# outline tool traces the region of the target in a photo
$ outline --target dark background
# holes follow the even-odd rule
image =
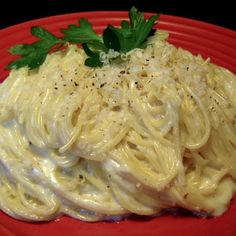
[[[9,26],[26,21],[47,16],[84,11],[107,10],[129,10],[132,5],[136,6],[139,10],[147,12],[161,12],[165,14],[175,15],[199,20],[211,23],[235,30],[236,30],[236,9],[233,5],[234,0],[160,0],[111,0],[107,1],[101,0],[30,0],[32,1],[20,0],[16,1],[12,0],[1,1],[0,16],[0,29]]]

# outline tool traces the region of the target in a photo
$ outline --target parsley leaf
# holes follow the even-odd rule
[[[82,46],[85,52],[89,57],[85,60],[85,65],[91,67],[101,67],[103,65],[101,61],[100,60],[100,53],[95,51],[93,51],[90,49],[88,44],[84,43],[83,45],[82,43]]]
[[[61,31],[65,36],[62,38],[66,41],[74,43],[87,43],[92,41],[96,41],[101,42],[102,40],[100,36],[98,36],[92,28],[91,24],[89,23],[87,19],[82,18],[79,21],[80,26],[70,25],[69,25],[68,29],[62,29]]]
[[[111,27],[113,26],[108,26],[105,30],[103,34],[103,39],[104,45],[105,45],[107,49],[114,49],[114,50],[119,52],[121,47],[120,42],[120,40],[116,33],[116,32],[113,31]]]
[[[8,69],[17,69],[22,67],[27,66],[31,69],[34,69],[38,67],[45,61],[47,54],[48,53],[39,53],[36,51],[35,51],[31,53],[26,55],[26,56],[15,60],[8,65],[7,68]]]
[[[151,16],[149,20],[147,22],[144,16],[144,13],[138,12],[137,8],[133,7],[132,7],[129,13],[130,23],[126,21],[122,21],[121,24],[121,28],[117,28],[110,25],[108,27],[105,31],[109,29],[109,37],[112,38],[113,43],[112,45],[117,41],[119,41],[120,47],[119,51],[125,53],[135,48],[143,48],[146,42],[147,38],[151,34],[153,34],[152,28],[159,16],[160,15],[155,15]],[[113,48],[115,50],[116,50],[114,46]],[[115,44],[118,45],[118,43]]]
[[[34,69],[40,66],[45,60],[48,53],[52,50],[55,45],[62,44],[63,42],[54,35],[52,34],[42,27],[35,26],[31,28],[31,34],[37,37],[41,39],[31,44],[19,44],[14,46],[9,49],[9,52],[14,55],[20,55],[21,57],[15,60],[9,64],[6,68],[7,69],[17,69],[22,67],[27,66],[31,69]]]
[[[61,40],[57,40],[59,39],[54,35],[45,29],[41,27],[35,26],[34,25],[31,29],[31,31],[32,35],[33,35],[44,40],[49,41],[55,41],[59,42]]]

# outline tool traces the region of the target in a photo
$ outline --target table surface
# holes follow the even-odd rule
[[[0,29],[23,22],[43,17],[54,15],[85,11],[110,10],[129,10],[133,5],[142,11],[149,12],[155,12],[185,17],[199,20],[222,26],[236,31],[236,17],[234,4],[232,0],[188,0],[120,0],[116,1],[106,0],[25,0],[15,1],[5,0],[0,9]]]

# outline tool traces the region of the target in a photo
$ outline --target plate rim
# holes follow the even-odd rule
[[[59,14],[52,15],[24,21],[13,25],[8,26],[4,28],[0,29],[0,38],[2,33],[10,32],[13,30],[17,29],[22,26],[26,24],[34,24],[40,23],[46,21],[52,21],[52,19],[65,17],[66,18],[70,18],[75,17],[81,14],[86,15],[90,15],[89,18],[97,18],[96,16],[94,17],[90,17],[95,14],[104,15],[108,15],[108,16],[112,14],[115,15],[119,15],[118,18],[119,18],[124,15],[128,16],[129,11],[117,10],[119,11],[109,10],[104,11],[100,10],[101,11],[87,11],[75,12]],[[159,18],[172,19],[179,21],[184,20],[186,24],[187,23],[194,24],[200,24],[205,27],[210,27],[216,31],[220,31],[224,30],[228,31],[229,35],[230,35],[236,39],[236,31],[232,29],[215,24],[197,19],[179,16],[175,15],[167,14],[163,14],[161,13]],[[145,16],[149,16],[158,13],[150,12],[144,12]]]

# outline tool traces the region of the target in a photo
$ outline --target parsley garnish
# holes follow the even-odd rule
[[[62,29],[61,31],[65,36],[62,38],[66,41],[73,43],[88,43],[92,41],[93,42],[102,42],[101,37],[97,35],[93,29],[91,24],[89,23],[87,19],[82,18],[82,19],[79,20],[79,26],[74,25],[70,25],[69,24],[68,29]]]
[[[31,28],[31,34],[41,39],[31,44],[19,44],[9,49],[9,52],[14,55],[20,55],[21,57],[15,60],[8,65],[6,69],[17,69],[22,67],[27,66],[31,69],[33,69],[39,67],[45,60],[48,53],[56,46],[61,47],[64,43],[64,41],[58,38],[57,37],[41,27],[39,27],[35,26]]]
[[[83,18],[79,20],[79,25],[69,25],[67,29],[60,29],[64,37],[59,38],[41,27],[37,26],[32,27],[31,30],[32,35],[36,36],[39,40],[31,44],[19,44],[10,48],[9,52],[14,55],[19,55],[20,57],[9,64],[5,69],[16,69],[27,66],[31,69],[34,69],[40,66],[45,60],[48,53],[59,50],[62,46],[66,47],[68,42],[70,43],[81,44],[88,57],[85,61],[85,65],[91,67],[101,67],[104,63],[101,59],[101,53],[106,54],[112,50],[118,53],[111,57],[109,62],[118,61],[117,59],[120,55],[128,52],[135,48],[145,48],[147,45],[147,38],[154,33],[153,26],[160,15],[154,15],[149,18],[151,19],[146,20],[143,13],[138,11],[136,7],[132,7],[129,13],[129,17],[130,21],[122,21],[120,28],[115,27],[111,25],[108,25],[101,36],[96,34],[88,20]]]

